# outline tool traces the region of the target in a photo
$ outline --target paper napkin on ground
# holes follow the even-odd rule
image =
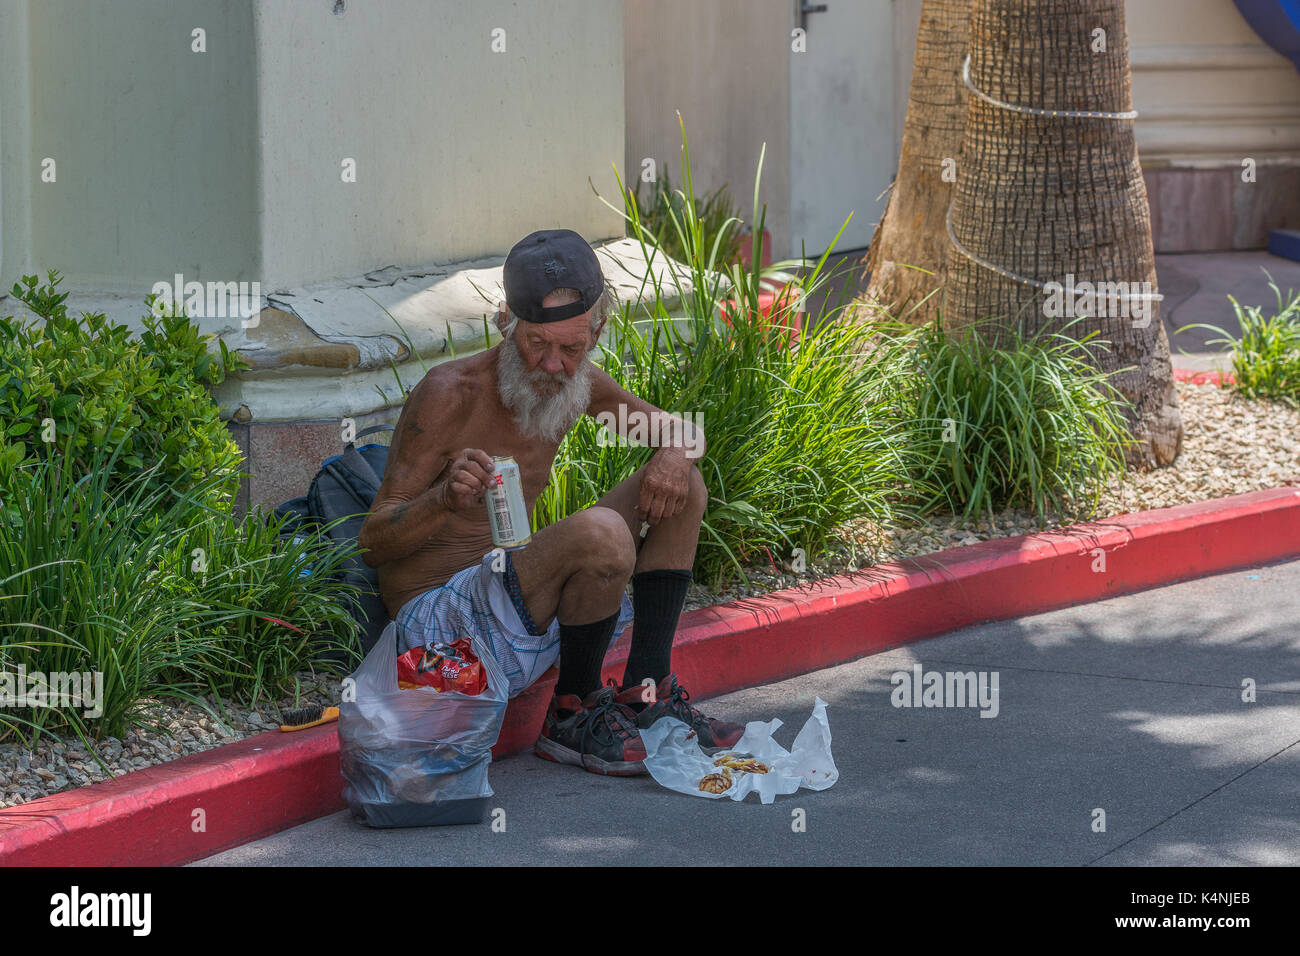
[[[650,727],[639,731],[647,753],[644,763],[649,773],[661,785],[679,792],[707,798],[726,796],[738,801],[757,791],[763,804],[773,803],[777,794],[792,794],[802,787],[813,790],[827,789],[837,781],[838,775],[831,753],[831,735],[824,701],[816,697],[813,712],[796,737],[791,751],[785,750],[772,736],[784,723],[779,719],[749,722],[741,739],[732,747],[721,750],[712,756],[704,753],[687,725],[673,717],[662,717]],[[707,775],[719,770],[713,762],[725,752],[748,755],[770,767],[768,774],[733,771],[731,788],[719,794],[700,791],[700,782]]]

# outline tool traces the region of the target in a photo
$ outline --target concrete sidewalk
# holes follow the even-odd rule
[[[1197,323],[1204,323],[1220,327],[1235,336],[1241,333],[1228,294],[1232,295],[1243,306],[1262,306],[1267,316],[1276,312],[1276,297],[1268,285],[1270,275],[1285,297],[1288,290],[1300,291],[1300,263],[1261,251],[1170,254],[1155,256],[1159,289],[1163,297],[1161,313],[1169,337],[1172,362],[1175,368],[1198,371],[1230,369],[1223,346],[1207,344],[1219,334],[1203,329],[1195,329],[1176,334],[1178,328]]]
[[[490,776],[506,821],[505,833],[483,826],[371,831],[342,812],[204,860],[199,865],[713,864],[1060,865],[1300,864],[1300,561],[1291,561],[1030,617],[971,628],[852,663],[710,700],[706,712],[739,720],[782,718],[778,739],[788,746],[819,695],[827,701],[840,780],[831,790],[782,797],[773,805],[702,800],[665,791],[648,778],[604,778],[523,755],[494,763]],[[893,707],[891,675],[916,663],[928,671],[985,671],[999,674],[999,714],[983,719],[976,709]],[[792,832],[792,810],[806,810],[806,832]],[[1257,702],[1242,702],[1242,680],[1256,682]],[[1106,811],[1106,832],[1093,832],[1096,808]]]

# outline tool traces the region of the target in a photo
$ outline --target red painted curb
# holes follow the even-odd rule
[[[1235,383],[1235,378],[1231,373],[1218,371],[1200,371],[1174,368],[1174,380],[1200,385],[1207,384],[1212,384],[1224,387],[1229,387]]]
[[[1132,592],[1208,574],[1300,555],[1300,487],[1280,487],[1233,497],[1117,517],[1064,530],[983,542],[683,615],[674,647],[674,670],[698,698],[791,677],[982,621],[1004,619]],[[172,865],[192,861],[343,808],[334,725],[292,734],[270,733],[126,775],[114,781],[53,795],[0,813],[0,865]],[[495,754],[501,756],[532,747],[555,679],[552,671],[511,703]],[[620,678],[627,651],[627,633],[607,658],[604,676]],[[205,827],[197,832],[198,810],[204,811]]]
[[[124,775],[114,780],[49,796],[0,812],[0,866],[73,866],[168,865],[187,862],[282,830],[342,807],[337,735],[332,724],[290,734],[267,733]]]

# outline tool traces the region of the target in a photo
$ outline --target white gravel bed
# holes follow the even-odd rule
[[[44,733],[34,749],[29,751],[11,736],[0,744],[0,808],[16,806],[42,796],[106,780],[112,776],[137,770],[279,728],[281,711],[317,704],[327,705],[339,699],[338,680],[303,672],[300,676],[299,703],[290,698],[277,707],[264,702],[253,708],[205,697],[213,714],[193,704],[167,702],[172,711],[164,728],[134,727],[122,738],[109,737],[94,743],[94,756],[75,734],[57,740]]]

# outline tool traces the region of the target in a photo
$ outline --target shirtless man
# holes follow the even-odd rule
[[[742,736],[743,726],[702,716],[670,670],[671,645],[689,581],[708,493],[696,464],[704,449],[702,432],[623,389],[590,360],[612,302],[592,248],[569,229],[534,232],[513,247],[502,270],[507,301],[496,317],[503,341],[487,351],[435,366],[411,392],[397,426],[383,482],[359,537],[367,563],[379,569],[380,590],[404,649],[476,633],[491,647],[516,696],[559,658],[559,676],[535,750],[539,756],[605,775],[645,773],[639,730],[668,714],[692,726],[702,747],[731,746]],[[513,456],[520,468],[528,513],[547,484],[559,442],[581,415],[606,412],[622,424],[645,415],[656,451],[648,463],[588,508],[541,530],[522,550],[495,553],[484,498],[495,456]],[[603,657],[616,636],[630,620],[635,629],[621,685],[600,686]]]

